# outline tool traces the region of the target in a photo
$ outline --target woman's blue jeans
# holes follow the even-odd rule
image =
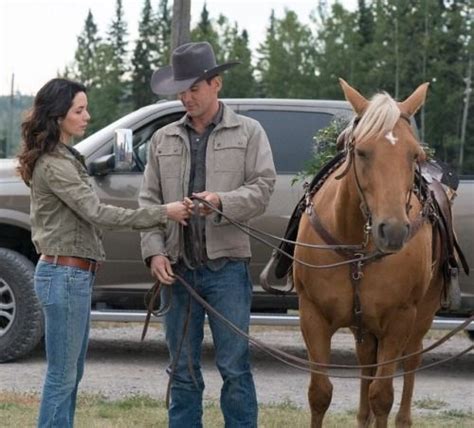
[[[165,302],[171,295],[171,310],[165,315],[166,337],[172,363],[168,369],[169,373],[178,353],[179,344],[182,340],[189,299],[191,299],[191,312],[187,331],[171,381],[171,399],[169,411],[169,427],[174,428],[191,428],[202,427],[202,403],[204,384],[200,366],[201,352],[205,315],[205,311],[188,293],[181,283],[175,282],[172,286],[162,288],[162,298]],[[214,343],[216,363],[223,380],[220,402],[226,428],[256,427],[258,410],[255,387],[250,368],[250,357],[248,341],[238,336],[213,316],[209,314],[209,323]],[[249,275],[247,263],[242,261],[230,261],[217,272],[204,267],[192,271],[179,268],[175,270],[214,308],[242,330],[248,332],[250,317],[250,309],[252,294],[252,285]]]
[[[89,333],[90,321],[91,291],[95,273],[73,267],[63,266],[45,262],[40,260],[37,265],[34,278],[36,294],[43,308],[45,319],[45,340],[47,360],[47,370],[42,395],[38,423],[38,427],[42,428],[47,427],[64,428],[73,427],[78,385],[83,375]]]

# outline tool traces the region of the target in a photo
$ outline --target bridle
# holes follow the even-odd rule
[[[358,343],[362,342],[363,335],[362,322],[362,311],[360,293],[360,283],[363,277],[363,267],[367,264],[389,255],[379,250],[371,251],[367,249],[372,228],[372,214],[363,189],[360,183],[360,179],[355,160],[355,148],[356,144],[354,132],[360,121],[360,116],[355,118],[344,143],[345,156],[342,160],[346,164],[342,172],[335,176],[335,180],[340,180],[352,170],[356,189],[361,201],[360,208],[365,221],[363,228],[364,239],[357,249],[347,249],[326,229],[321,221],[313,202],[314,197],[324,182],[318,183],[311,189],[307,189],[304,200],[306,204],[305,211],[313,228],[326,244],[334,247],[334,251],[347,261],[350,267],[350,280],[354,291],[353,314],[356,332],[356,339]],[[410,222],[410,233],[407,240],[412,238],[421,228],[424,223],[428,221],[428,217],[432,210],[430,195],[423,199],[421,189],[417,190],[422,208],[416,218]],[[410,187],[405,208],[407,216],[411,208],[410,202],[415,185],[415,181]],[[401,112],[400,117],[410,125],[410,117]],[[416,168],[420,168],[418,160]]]

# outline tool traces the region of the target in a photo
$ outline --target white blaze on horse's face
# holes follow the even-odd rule
[[[391,131],[389,131],[385,136],[386,139],[393,145],[395,145],[398,140],[398,138],[394,136],[393,132]]]

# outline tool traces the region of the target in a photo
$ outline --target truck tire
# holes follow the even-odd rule
[[[34,264],[24,256],[14,251],[4,248],[0,248],[0,362],[12,361],[28,354],[39,342],[43,335],[43,316],[41,307],[34,290],[33,280],[34,274]]]

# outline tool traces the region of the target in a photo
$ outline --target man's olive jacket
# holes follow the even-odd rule
[[[265,132],[260,124],[253,119],[236,114],[233,110],[224,105],[223,115],[222,119],[209,136],[206,155],[206,190],[217,193],[221,199],[223,213],[236,220],[244,223],[265,211],[274,188],[276,174],[270,145]],[[152,138],[148,153],[148,160],[139,197],[139,204],[143,207],[180,200],[187,196],[190,176],[190,145],[187,131],[184,125],[185,117],[156,131]],[[206,218],[206,248],[209,259],[224,257],[246,258],[251,256],[249,236],[218,216],[210,214]],[[142,256],[146,263],[153,255],[166,255],[175,263],[182,254],[179,247],[179,225],[169,223],[165,231],[153,231],[142,233]]]

